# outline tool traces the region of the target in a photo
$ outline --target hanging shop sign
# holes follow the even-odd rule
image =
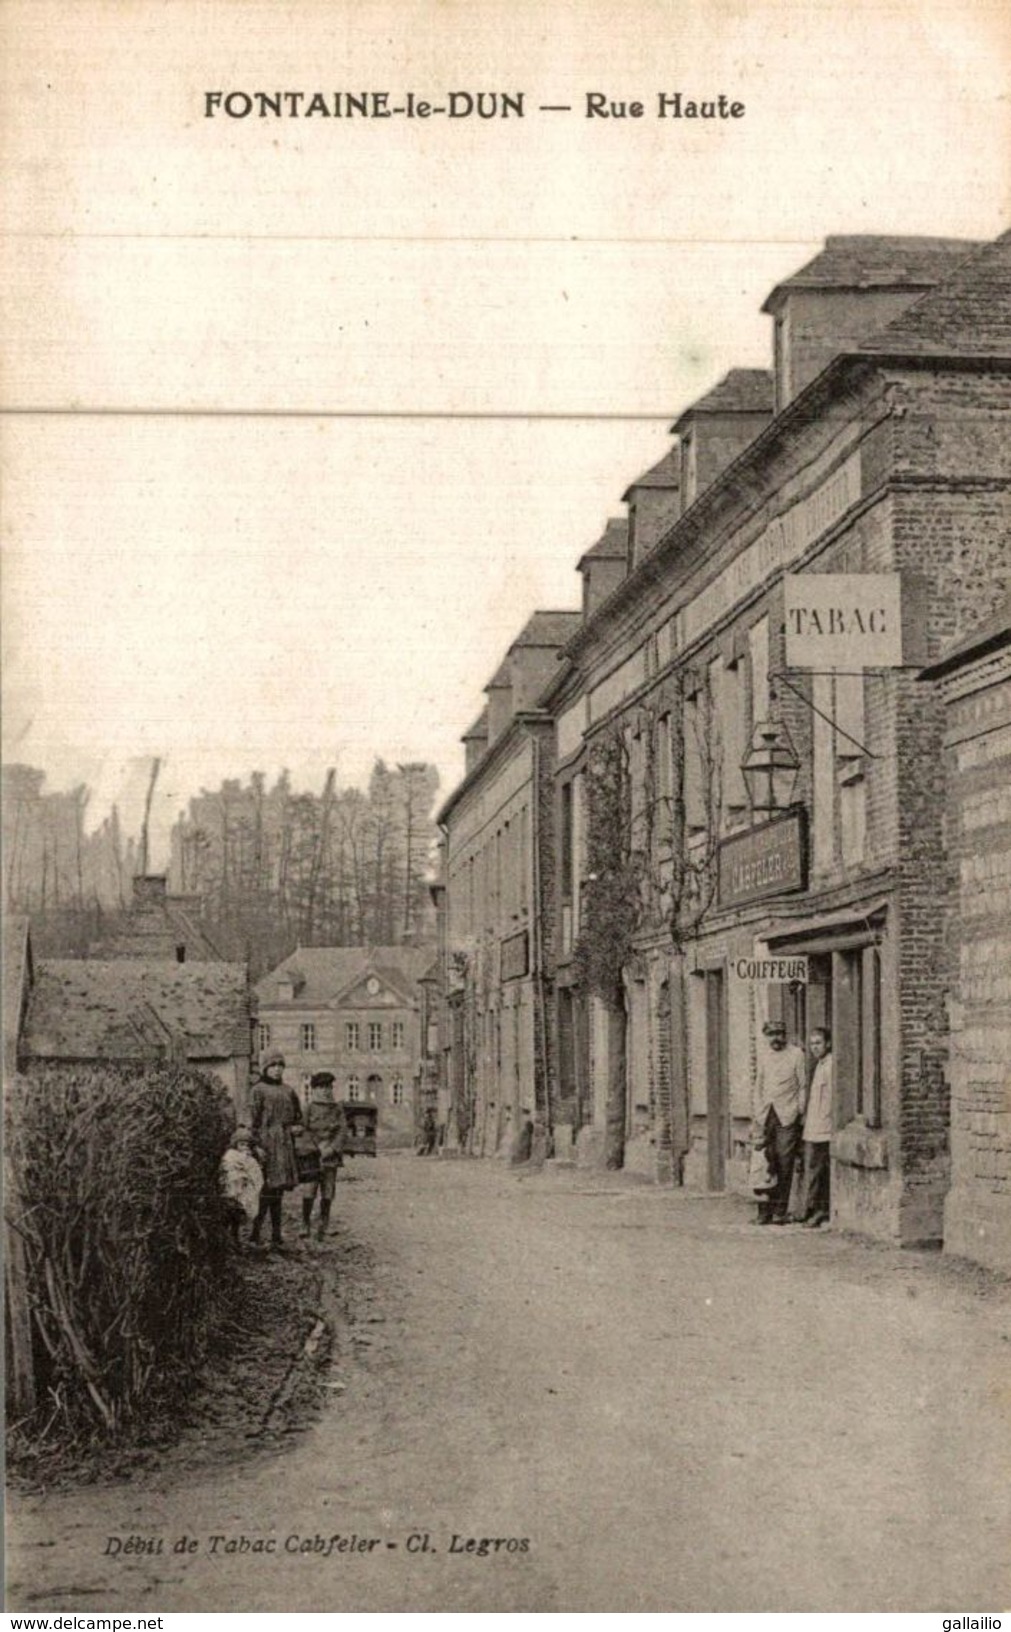
[[[806,668],[818,671],[898,667],[903,663],[900,574],[826,574],[803,572],[784,577],[786,645],[785,658],[787,669]]]
[[[765,956],[738,957],[729,961],[729,968],[733,976],[749,984],[792,984],[807,985],[809,981],[809,969],[808,958],[802,955],[782,956]]]
[[[769,897],[805,889],[807,882],[807,853],[805,811],[797,809],[724,841],[718,849],[718,904],[721,909],[745,904]]]

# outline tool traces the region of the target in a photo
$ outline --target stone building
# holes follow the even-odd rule
[[[459,961],[454,1099],[476,1082],[477,1150],[494,1149],[525,1107],[515,1089],[525,1073],[502,1045],[506,988],[496,959],[506,938],[494,846],[509,799],[519,792],[541,815],[522,853],[550,885],[523,898],[537,996],[550,1024],[525,1026],[539,1091],[534,1109],[557,1153],[596,1163],[619,1136],[625,1162],[668,1183],[744,1190],[760,1027],[777,1016],[802,1043],[816,1024],[832,1028],[836,1078],[831,1203],[836,1223],[908,1245],[941,1239],[950,1174],[945,856],[944,704],[916,675],[979,622],[1007,584],[1011,527],[1011,234],[987,246],[949,240],[841,236],[771,293],[765,308],[775,319],[773,370],[734,370],[676,419],[677,444],[659,464],[666,513],[652,531],[642,500],[651,472],[625,490],[630,520],[613,522],[581,560],[583,607],[541,692],[524,691],[525,713],[510,715],[511,662],[488,685],[489,708],[467,735],[467,776],[446,807],[446,916]],[[580,987],[580,941],[590,935],[600,878],[587,866],[596,786],[607,758],[618,765],[621,819],[614,841],[636,910],[616,1004]],[[1001,1128],[985,1121],[985,1172],[1000,1189]],[[948,1214],[983,1204],[953,1191]],[[536,781],[553,758],[551,798]]]
[[[1011,1271],[1011,600],[949,650],[920,676],[939,688],[944,706],[945,823],[948,866],[948,1017],[950,1034],[948,1067],[951,1101],[951,1182],[944,1208],[944,1249],[1006,1272]]]
[[[539,611],[527,622],[486,687],[488,709],[466,735],[467,774],[437,815],[443,834],[443,882],[445,886],[444,981],[448,1038],[446,1073],[453,1109],[449,1127],[450,1143],[476,1154],[509,1156],[521,1125],[532,1120],[542,1143],[550,1120],[547,1096],[551,1070],[549,996],[545,986],[550,959],[551,807],[553,792],[554,723],[536,701],[559,668],[559,649],[580,622],[580,613]]]
[[[377,1105],[380,1141],[388,1147],[414,1143],[417,1099],[423,1079],[422,996],[420,983],[433,962],[432,947],[301,947],[256,983],[256,1041],[258,1061],[269,1051],[280,1048],[286,1059],[285,1080],[305,1095],[312,1073],[327,1070],[335,1073],[335,1098]]]
[[[833,1216],[844,1225],[906,1242],[939,1239],[948,1175],[944,924],[937,879],[943,867],[940,707],[914,682],[916,668],[978,619],[1007,575],[1011,501],[1007,422],[1011,399],[1011,238],[990,245],[870,238],[830,239],[823,254],[769,297],[777,321],[774,378],[739,370],[680,417],[683,514],[596,608],[565,648],[571,671],[556,689],[560,776],[608,732],[627,753],[630,809],[643,898],[638,943],[626,969],[626,1161],[712,1189],[744,1184],[757,1034],[767,1015],[783,1015],[798,1040],[820,1022],[834,1029],[837,1085],[833,1155]],[[885,577],[893,587],[888,639],[847,662],[827,639],[815,654],[785,636],[845,591],[851,620]],[[588,1024],[589,1109],[599,1124],[606,1029],[592,1000]],[[753,800],[746,775],[783,755],[795,786]],[[561,805],[559,879],[579,876],[580,818],[569,820]],[[780,957],[801,958],[802,980],[762,979]]]

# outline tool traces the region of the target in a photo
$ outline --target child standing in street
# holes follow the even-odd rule
[[[236,1129],[229,1146],[222,1158],[219,1169],[219,1184],[225,1223],[236,1250],[240,1245],[240,1228],[244,1219],[252,1223],[257,1217],[263,1181],[262,1169],[253,1154],[251,1134],[248,1127],[240,1125]]]

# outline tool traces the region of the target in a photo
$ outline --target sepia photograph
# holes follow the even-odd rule
[[[4,154],[0,511],[3,558],[2,902],[5,1610],[82,1627],[190,1613],[933,1613],[940,1628],[997,1630],[1011,1586],[1011,20],[997,0],[0,0],[0,117]]]

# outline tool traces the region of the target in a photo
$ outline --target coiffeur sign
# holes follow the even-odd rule
[[[788,668],[808,668],[818,671],[897,667],[903,664],[900,581],[900,574],[822,574],[806,572],[784,577],[786,647],[785,660]]]
[[[803,810],[795,810],[723,842],[718,856],[718,903],[721,908],[741,905],[768,897],[806,888],[806,836]]]

